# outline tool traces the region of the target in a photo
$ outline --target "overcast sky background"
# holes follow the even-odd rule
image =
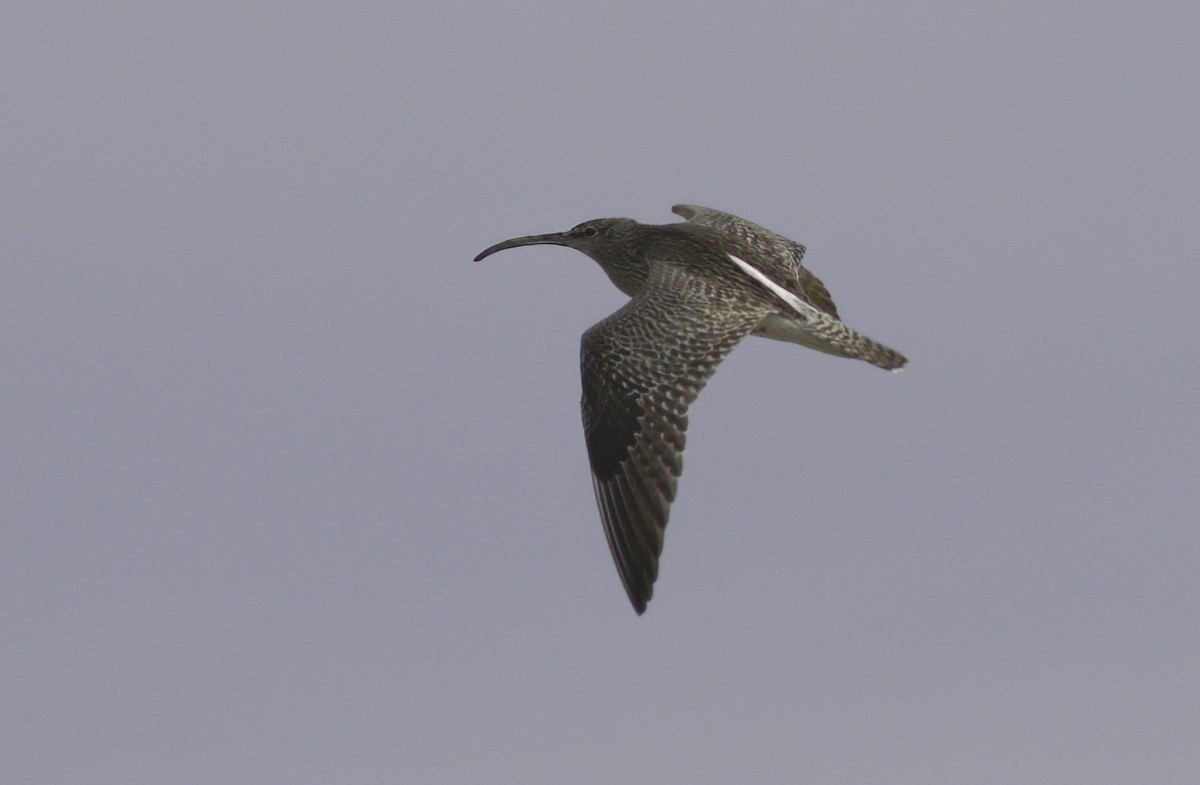
[[[0,780],[6,783],[1056,783],[1193,783],[1200,768],[1200,318],[1200,7],[1193,3],[875,3],[819,10],[786,4],[408,2],[391,4],[233,3],[9,4],[0,16],[0,265],[0,591]],[[640,619],[625,600],[594,506],[578,412],[578,336],[624,301],[592,261],[568,249],[536,248],[470,261],[487,244],[613,214],[666,223],[676,201],[731,210],[803,242],[848,323],[911,357],[900,376],[773,341],[748,339],[721,368],[693,409],[688,455],[653,603]]]

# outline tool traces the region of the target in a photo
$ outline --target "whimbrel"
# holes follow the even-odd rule
[[[898,371],[907,363],[903,355],[860,334],[843,323],[826,287],[802,265],[804,246],[735,215],[690,204],[672,207],[686,222],[650,226],[626,218],[592,219],[564,232],[517,237],[486,248],[474,260],[479,261],[502,249],[550,243],[577,249],[595,260],[630,302],[583,333],[581,351],[583,424],[597,502],[611,552],[625,589],[636,612],[642,615],[652,595],[670,509],[681,473],[688,409],[724,357],[748,334],[791,342],[838,356],[860,359],[887,370]]]

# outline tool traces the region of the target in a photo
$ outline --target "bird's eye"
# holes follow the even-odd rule
[[[582,234],[586,237],[591,237],[597,235],[597,228],[590,226],[585,228],[584,227]]]

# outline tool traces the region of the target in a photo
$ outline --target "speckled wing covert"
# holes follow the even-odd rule
[[[802,260],[806,250],[803,245],[738,216],[721,211],[696,205],[679,204],[672,207],[672,211],[691,222],[709,227],[733,236],[759,249],[771,249],[774,253],[765,253],[757,258],[766,273],[814,306],[835,318],[839,318],[836,307],[829,292],[820,279],[802,265]]]
[[[582,415],[596,498],[611,553],[631,602],[639,615],[645,611],[656,578],[666,525],[681,469],[689,407],[725,356],[758,325],[773,306],[766,298],[757,301],[731,290],[720,278],[698,276],[681,265],[651,260],[647,285],[626,305],[585,332],[581,346]]]

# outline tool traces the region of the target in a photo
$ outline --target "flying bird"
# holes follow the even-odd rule
[[[582,417],[596,500],[614,562],[635,612],[643,614],[653,592],[670,509],[681,473],[689,407],[723,359],[748,334],[794,343],[833,355],[861,360],[897,372],[908,362],[904,356],[843,324],[826,286],[802,264],[805,246],[732,214],[694,205],[676,205],[671,209],[687,221],[653,226],[622,217],[588,220],[565,232],[518,237],[490,246],[474,258],[477,262],[501,250],[547,243],[574,248],[596,261],[629,302],[584,332],[581,345]]]

